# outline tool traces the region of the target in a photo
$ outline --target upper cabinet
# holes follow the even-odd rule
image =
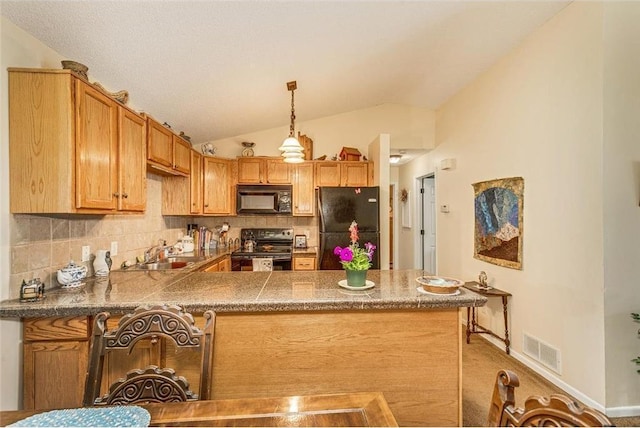
[[[10,208],[12,213],[111,213],[119,211],[145,211],[146,176],[144,167],[146,156],[146,123],[141,116],[118,103],[100,90],[66,70],[20,69],[9,69],[9,106]]]
[[[317,161],[315,164],[315,185],[318,187],[331,186],[340,187],[338,186],[346,187],[369,186],[373,181],[373,164],[369,161]]]
[[[152,118],[147,115],[147,125],[148,129],[147,144],[147,163],[151,172],[163,175],[178,175],[187,176],[190,172],[190,154],[191,148],[189,143],[176,135],[168,128],[162,125]]]
[[[240,157],[238,160],[238,184],[291,184],[291,166],[283,161],[281,157]]]
[[[295,216],[314,216],[315,214],[314,206],[315,200],[314,173],[314,164],[311,162],[302,162],[304,163],[295,164],[293,168],[293,203],[292,214]]]
[[[203,163],[203,214],[208,215],[235,215],[235,183],[237,179],[237,163],[233,160],[205,156]]]

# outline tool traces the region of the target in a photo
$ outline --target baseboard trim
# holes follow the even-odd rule
[[[608,416],[612,416],[602,404],[592,399],[583,393],[579,391],[549,372],[542,366],[536,363],[524,355],[517,352],[511,348],[510,355],[523,364],[556,386],[564,391],[569,395],[580,401],[586,405],[606,414]],[[495,339],[482,335],[481,338],[489,342],[504,351],[504,343]],[[623,415],[615,415],[615,417],[636,416],[631,414],[625,414]],[[620,409],[627,409],[625,408],[617,408]]]
[[[623,406],[617,407],[607,408],[605,412],[607,416],[612,417],[635,417],[640,416],[640,406]]]

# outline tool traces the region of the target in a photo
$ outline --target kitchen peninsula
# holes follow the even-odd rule
[[[486,298],[463,288],[457,295],[427,295],[418,293],[416,279],[423,271],[370,271],[368,278],[377,285],[369,290],[353,291],[340,288],[337,284],[344,276],[344,271],[317,271],[205,273],[192,269],[184,271],[125,272],[115,271],[106,279],[91,281],[84,287],[74,290],[52,289],[43,301],[28,304],[13,300],[0,302],[0,317],[22,318],[24,324],[25,408],[77,407],[81,402],[92,316],[103,310],[112,312],[114,319],[142,304],[177,304],[196,315],[196,324],[203,325],[203,319],[198,315],[208,308],[216,311],[212,396],[216,399],[373,391],[382,391],[400,426],[461,426],[461,357],[462,335],[459,318],[459,308],[485,305]],[[197,389],[197,363],[175,352],[166,344],[160,351],[162,363],[189,379],[192,389]],[[56,360],[61,370],[52,369]]]

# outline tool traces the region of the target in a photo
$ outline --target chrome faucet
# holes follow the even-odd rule
[[[160,239],[157,245],[153,246],[145,251],[144,256],[144,262],[146,263],[157,262],[160,257],[159,257],[164,251],[166,247],[166,240]]]

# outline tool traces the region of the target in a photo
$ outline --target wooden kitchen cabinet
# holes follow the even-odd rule
[[[310,162],[306,162],[304,163],[296,164],[293,168],[292,180],[293,184],[292,188],[293,194],[293,201],[292,214],[295,216],[315,216],[315,198],[314,175],[314,165]]]
[[[235,183],[237,172],[237,164],[234,160],[204,156],[203,165],[203,214],[218,215],[235,215]]]
[[[280,158],[256,157],[240,157],[238,160],[238,184],[291,184],[291,167]]]
[[[229,255],[227,255],[215,260],[213,263],[211,263],[204,267],[201,271],[204,272],[231,272],[231,259]]]
[[[197,151],[190,149],[190,173],[189,177],[179,176],[164,176],[162,187],[162,215],[183,215],[202,214],[203,206],[203,156]]]
[[[23,406],[25,410],[38,409],[54,409],[76,407],[82,407],[85,377],[88,361],[89,344],[88,339],[88,317],[64,317],[62,318],[33,318],[23,320]]]
[[[121,106],[118,106],[118,127],[119,137],[118,156],[119,164],[118,210],[125,211],[144,211],[146,206],[146,121],[140,116]]]
[[[139,168],[140,157],[145,158],[145,148],[135,146],[144,143],[144,123],[136,113],[121,105],[100,90],[66,70],[24,69],[9,68],[9,83],[10,206],[13,213],[88,213],[103,214],[121,211],[144,211],[146,203],[146,176]]]
[[[147,164],[151,172],[162,175],[179,175],[186,176],[190,174],[190,153],[191,149],[190,144],[176,135],[168,128],[162,125],[150,116],[147,116],[147,126],[148,130],[147,141]]]
[[[307,255],[303,256],[295,256],[294,254],[293,261],[293,270],[298,271],[305,271],[316,270],[316,258]]]
[[[369,186],[372,182],[373,170],[373,166],[371,162],[352,161],[319,161],[315,163],[315,185],[319,187],[323,186],[346,187]]]
[[[190,177],[190,214],[201,214],[203,206],[202,199],[203,201],[203,156],[194,150],[190,150],[190,166],[191,170]]]

